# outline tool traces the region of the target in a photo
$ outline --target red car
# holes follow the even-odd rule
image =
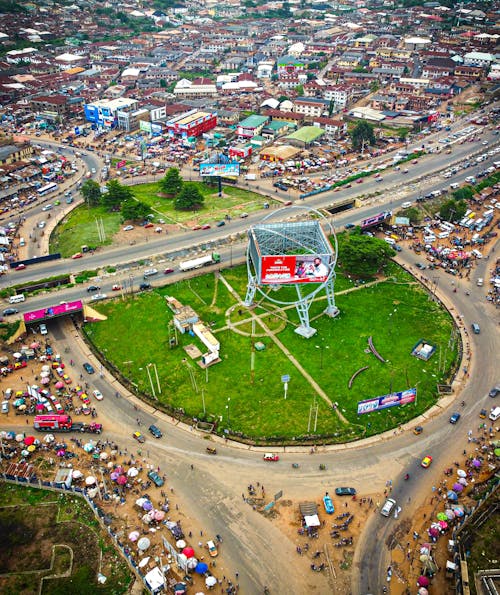
[[[205,224],[201,226],[201,229],[204,230],[210,229],[212,227],[208,224]]]
[[[363,179],[362,178],[358,178],[356,181],[357,184],[363,183]]]
[[[15,267],[15,269],[16,271],[23,270],[27,267],[26,266],[25,264],[20,264]]]
[[[279,460],[279,456],[277,454],[273,453],[265,453],[263,457],[263,460],[267,461],[271,461],[275,462]]]
[[[74,259],[79,259],[83,257],[83,254],[80,252],[73,254],[71,258]]]
[[[154,224],[150,222],[150,223],[145,224],[144,227],[145,228],[150,228],[154,227]]]
[[[122,289],[122,286],[118,284],[114,284],[112,287],[112,291],[118,291]]]
[[[164,270],[164,273],[165,275],[170,274],[175,272],[176,271],[172,268],[168,268]]]
[[[202,229],[203,228],[199,225],[196,225],[192,227],[192,229],[193,231]]]

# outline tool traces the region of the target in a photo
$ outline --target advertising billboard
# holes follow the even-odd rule
[[[54,317],[78,312],[83,310],[83,304],[81,300],[69,302],[52,306],[47,308],[33,311],[23,314],[24,322],[29,323]]]
[[[126,160],[121,160],[116,163],[116,168],[118,169],[124,167],[126,164],[127,163]]]
[[[357,413],[358,415],[388,408],[414,402],[416,399],[417,389],[415,388],[405,390],[358,402]]]
[[[211,177],[216,176],[231,177],[235,177],[239,176],[240,172],[240,167],[239,163],[235,162],[236,163],[200,163],[200,173],[202,177]]]
[[[309,255],[263,256],[261,260],[261,284],[285,284],[308,283],[321,283],[326,281],[330,273],[330,255],[307,254]]]
[[[152,132],[152,125],[150,121],[140,120],[139,124],[139,128],[142,132],[143,131],[150,133]]]

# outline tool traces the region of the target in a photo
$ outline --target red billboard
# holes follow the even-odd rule
[[[27,323],[38,321],[57,316],[61,316],[66,314],[70,314],[82,311],[83,307],[82,300],[51,306],[47,308],[33,311],[23,314],[24,322]]]
[[[127,163],[126,160],[121,160],[116,163],[116,168],[119,168],[117,169],[124,167],[126,164]]]
[[[261,284],[285,284],[308,283],[321,283],[326,281],[330,273],[330,255],[314,255],[262,256],[261,279]]]

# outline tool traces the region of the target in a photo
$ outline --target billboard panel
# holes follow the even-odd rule
[[[51,306],[47,308],[33,311],[23,314],[24,322],[28,323],[53,317],[82,311],[83,307],[82,300]]]
[[[239,176],[240,171],[240,167],[239,163],[200,163],[200,173],[202,177],[207,176],[209,177],[214,176],[224,176],[235,177]]]
[[[142,120],[139,123],[139,128],[142,132],[143,131],[150,133],[152,132],[152,125],[150,121],[146,121]]]
[[[417,389],[415,388],[405,390],[358,402],[357,415],[380,410],[391,407],[414,402],[416,399]]]
[[[262,257],[261,275],[260,284],[284,284],[307,283],[321,283],[326,281],[330,272],[330,255],[307,254],[309,255],[265,256]]]

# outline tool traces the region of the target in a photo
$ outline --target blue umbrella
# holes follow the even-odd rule
[[[207,564],[203,562],[199,562],[195,568],[195,572],[201,575],[205,574],[208,569],[208,565]]]
[[[458,500],[458,496],[457,495],[453,490],[449,490],[447,494],[447,499],[452,500]]]

